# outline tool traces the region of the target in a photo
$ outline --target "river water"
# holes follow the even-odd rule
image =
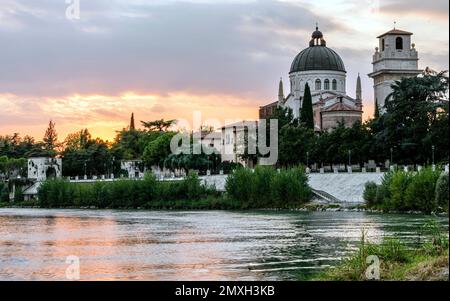
[[[294,280],[335,264],[353,250],[364,228],[370,240],[379,241],[385,236],[396,236],[408,243],[416,243],[422,238],[418,233],[421,226],[431,218],[419,215],[398,215],[357,212],[285,212],[263,211],[241,212],[219,211],[135,211],[0,209],[0,280],[66,280],[66,273],[71,262],[67,260],[68,256],[78,256],[81,280]],[[448,217],[436,218],[448,231]]]

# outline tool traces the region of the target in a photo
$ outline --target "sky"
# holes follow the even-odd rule
[[[70,18],[74,0],[0,0],[0,135],[16,133],[33,136],[41,140],[50,119],[55,121],[60,140],[64,140],[67,134],[88,128],[93,136],[111,140],[119,130],[127,126],[133,111],[137,122],[160,119],[192,119],[193,111],[200,111],[206,124],[212,117],[223,123],[241,119],[253,120],[258,118],[258,107],[277,100],[279,78],[284,78],[286,95],[288,91],[288,75],[292,61],[301,50],[307,47],[317,21],[329,47],[335,50],[343,59],[347,72],[347,94],[354,97],[357,73],[361,73],[364,103],[364,117],[368,118],[373,112],[373,81],[366,75],[372,71],[372,56],[378,43],[375,37],[395,27],[415,33],[412,38],[420,57],[419,67],[423,69],[428,66],[435,70],[447,70],[449,59],[449,2],[445,0],[279,0],[79,0],[80,10],[79,18]]]

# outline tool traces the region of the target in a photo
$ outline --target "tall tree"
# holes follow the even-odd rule
[[[135,126],[134,113],[132,113],[130,123],[130,130],[133,131],[135,130]]]
[[[303,100],[302,109],[301,107],[300,122],[304,124],[305,124],[306,127],[314,130],[314,118],[313,113],[312,100],[310,88],[308,84],[305,85],[305,90]]]
[[[44,143],[45,149],[48,151],[54,151],[58,145],[57,140],[58,142],[58,136],[55,127],[55,123],[51,120],[50,119],[49,125],[44,135],[43,141]]]
[[[441,160],[448,160],[448,136],[444,137],[443,133],[448,132],[448,100],[448,77],[446,72],[435,73],[428,70],[418,77],[406,78],[396,82],[392,87],[393,91],[391,100],[387,102],[385,106],[386,112],[380,116],[380,122],[379,131],[375,133],[375,145],[379,147],[379,152],[384,154],[389,159],[390,149],[394,149],[393,156],[396,163],[414,164],[418,163],[425,164],[431,162],[433,145],[440,152],[435,153],[437,163]]]
[[[374,118],[377,119],[380,117],[380,109],[378,103],[378,99],[375,100],[375,105]]]

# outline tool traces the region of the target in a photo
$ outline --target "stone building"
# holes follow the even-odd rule
[[[342,122],[349,127],[356,121],[362,121],[361,78],[357,77],[357,85],[356,98],[352,98],[346,94],[346,71],[344,63],[340,56],[333,50],[328,47],[321,31],[316,27],[316,31],[313,32],[309,47],[301,51],[295,58],[293,62],[289,73],[290,83],[290,89],[289,93],[285,98],[283,83],[280,79],[278,95],[278,101],[269,104],[261,107],[259,113],[261,119],[265,119],[269,117],[277,107],[288,108],[292,109],[295,118],[299,118],[301,110],[306,84],[310,87],[312,97],[315,129],[317,131],[329,130],[337,126],[338,122]]]
[[[39,182],[44,181],[50,178],[58,178],[62,177],[62,158],[54,158],[40,157],[38,158],[28,158],[28,171],[27,175],[28,179],[37,181]]]
[[[394,29],[383,34],[377,37],[379,41],[379,46],[375,48],[375,53],[373,56],[373,72],[368,75],[374,79],[374,98],[380,109],[384,107],[387,98],[392,92],[391,86],[396,80],[400,80],[404,77],[411,77],[416,76],[423,71],[418,69],[419,58],[417,50],[415,48],[415,44],[411,42],[412,33],[394,28]]]

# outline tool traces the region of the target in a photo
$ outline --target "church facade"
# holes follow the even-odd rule
[[[310,87],[312,99],[315,131],[327,131],[332,129],[342,122],[345,126],[349,127],[358,121],[362,121],[363,108],[362,101],[361,79],[359,74],[357,80],[357,86],[355,98],[346,94],[346,86],[347,74],[343,60],[335,51],[328,47],[321,31],[316,27],[316,31],[313,32],[309,47],[301,51],[295,58],[293,62],[289,73],[290,85],[289,93],[285,96],[283,81],[280,80],[277,101],[264,106],[260,107],[259,114],[260,119],[266,119],[270,117],[278,107],[291,109],[295,118],[299,118],[301,110],[306,84]]]

